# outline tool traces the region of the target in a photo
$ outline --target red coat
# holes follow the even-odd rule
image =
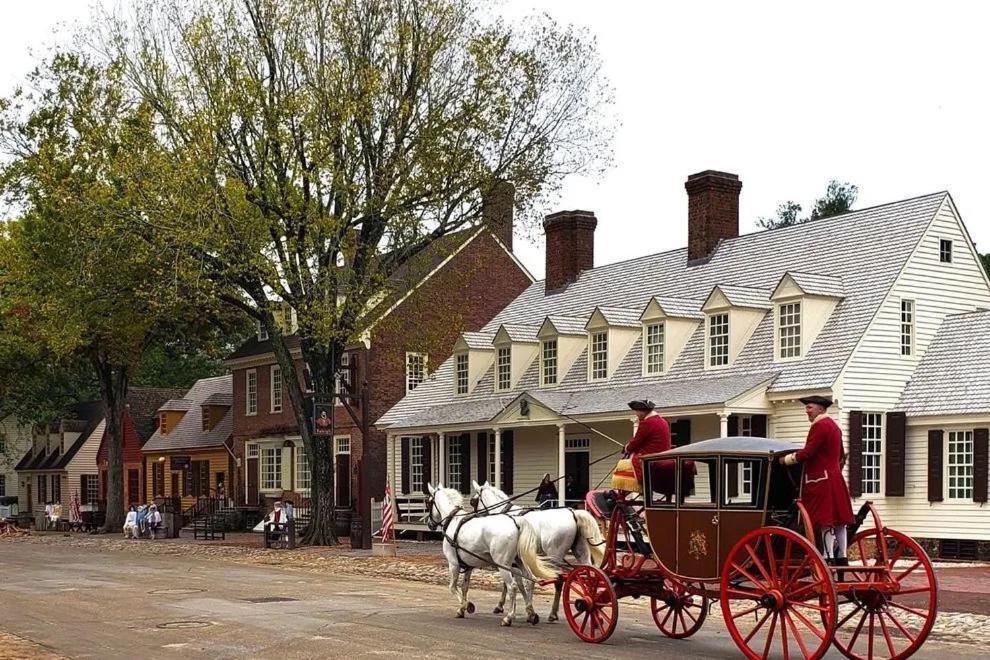
[[[642,485],[643,477],[641,455],[647,455],[662,452],[671,448],[671,435],[669,425],[661,415],[649,415],[640,421],[636,434],[625,446],[625,450],[630,456],[637,478]]]
[[[797,461],[804,463],[804,474],[801,498],[814,524],[818,526],[830,526],[838,524],[852,524],[854,520],[849,491],[842,474],[841,461],[843,451],[841,431],[835,421],[828,417],[822,417],[813,423],[808,433],[805,446],[795,454]]]

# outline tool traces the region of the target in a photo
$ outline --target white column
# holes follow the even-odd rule
[[[730,413],[726,411],[719,414],[720,422],[720,437],[728,437],[728,424]]]
[[[557,477],[565,477],[566,465],[566,459],[565,424],[558,424],[558,466]],[[560,493],[564,486],[564,480],[560,480],[555,483]]]
[[[444,486],[449,488],[454,486],[446,483],[446,476],[447,472],[446,467],[446,460],[447,456],[446,449],[446,440],[444,432],[438,432],[438,465],[439,473],[437,479],[438,482],[442,482]]]
[[[501,488],[501,428],[494,428],[494,483],[493,485],[497,488]]]

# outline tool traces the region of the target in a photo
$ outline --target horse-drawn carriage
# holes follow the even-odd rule
[[[857,517],[857,527],[868,518],[871,524],[859,531],[850,530],[848,566],[829,565],[817,548],[811,522],[800,499],[802,465],[784,466],[777,459],[796,450],[793,444],[762,438],[716,438],[644,458],[645,492],[640,500],[616,491],[596,491],[588,494],[587,507],[607,522],[606,551],[601,566],[577,565],[562,576],[565,617],[573,630],[585,642],[603,642],[615,631],[620,597],[649,597],[654,623],[667,637],[686,638],[698,631],[706,620],[711,602],[718,599],[724,624],[740,649],[748,658],[820,658],[832,645],[848,658],[908,657],[922,645],[935,620],[938,588],[931,563],[923,549],[907,535],[884,527],[871,503],[864,504]],[[649,542],[644,539],[641,526],[644,520]]]

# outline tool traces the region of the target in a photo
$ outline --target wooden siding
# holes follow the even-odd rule
[[[153,471],[152,464],[158,461],[161,456],[165,458],[164,480],[165,496],[170,496],[172,485],[172,472],[170,468],[170,456],[189,456],[192,461],[209,461],[209,486],[213,495],[217,481],[217,473],[224,473],[224,479],[226,495],[229,498],[236,496],[231,491],[235,475],[231,475],[229,461],[230,455],[223,447],[200,450],[183,450],[170,453],[150,452],[145,455],[145,470],[144,477],[149,501],[154,496]],[[191,495],[183,495],[182,500],[182,507],[186,508],[195,504],[196,498]],[[180,478],[180,494],[182,490]]]
[[[66,477],[63,481],[62,488],[63,506],[67,506],[71,493],[79,493],[81,498],[81,474],[98,475],[97,454],[105,431],[105,422],[101,421],[66,467],[65,473]]]

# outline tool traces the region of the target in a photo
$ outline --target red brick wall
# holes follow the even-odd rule
[[[689,199],[689,218],[688,261],[709,258],[720,240],[736,237],[739,233],[739,195],[742,185],[737,176],[733,174],[711,171],[705,171],[689,177],[685,184]]]
[[[546,240],[546,270],[545,291],[550,292],[558,291],[577,280],[579,273],[594,268],[594,236],[597,220],[592,212],[585,211],[564,211],[548,215],[544,224]]]

